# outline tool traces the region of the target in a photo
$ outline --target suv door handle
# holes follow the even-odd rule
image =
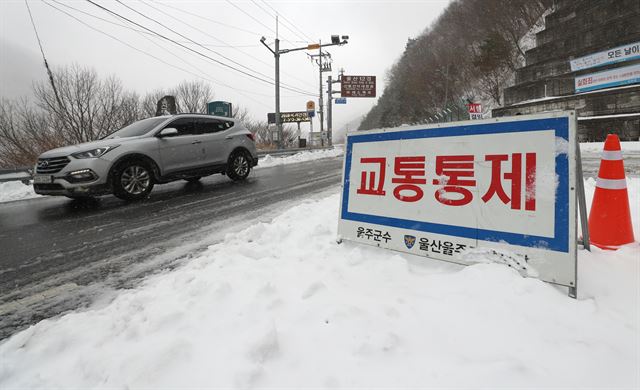
[[[231,139],[234,137],[230,135],[228,135],[224,137],[226,138],[224,139]]]
[[[190,144],[199,144],[202,142],[198,140],[199,141],[194,141]]]

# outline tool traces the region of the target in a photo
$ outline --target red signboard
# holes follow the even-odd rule
[[[349,76],[343,75],[341,79],[341,97],[376,97],[376,76]]]
[[[481,103],[469,103],[468,105],[467,103],[469,113],[482,113],[482,107]]]
[[[482,107],[481,103],[467,103],[468,111],[471,120],[482,119]]]

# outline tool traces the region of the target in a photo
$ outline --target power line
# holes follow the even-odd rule
[[[207,77],[204,77],[181,67],[170,63],[148,52],[138,48],[110,34],[96,28],[86,23],[78,18],[59,8],[49,3],[45,0],[40,0],[50,7],[55,9],[60,12],[65,14],[75,20],[89,28],[99,33],[107,36],[134,50],[150,57],[164,64],[192,75],[196,77],[231,89],[238,92],[241,95],[265,107],[269,108],[271,107],[258,100],[246,95],[244,92],[266,97],[272,95],[261,94],[236,88],[229,85],[221,81]]]
[[[240,31],[250,34],[256,37],[260,37],[260,34],[256,33],[256,31],[247,30],[236,26],[230,25],[208,17],[190,12],[166,3],[159,2],[155,4],[176,10],[187,14],[191,16],[206,20],[212,23],[218,24],[222,26]]]
[[[183,24],[187,25],[191,28],[214,39],[227,45],[227,47],[234,49],[255,60],[267,66],[272,67],[272,65],[240,49],[236,46],[231,45],[224,41],[214,36],[209,33],[186,22],[174,16],[169,14],[162,10],[143,0],[139,0],[140,2],[169,17]],[[290,77],[304,83],[308,83],[308,81],[301,79],[289,74],[285,73]],[[271,77],[260,73],[259,74],[265,77]],[[217,54],[217,52],[213,52]]]
[[[304,37],[301,37],[304,41],[305,37],[308,40],[305,42],[314,42],[315,40],[311,38],[305,33],[297,27],[294,23],[290,21],[264,0],[261,0],[264,4],[272,10],[294,28],[301,33]],[[301,36],[299,34],[298,37],[300,37]]]
[[[259,4],[256,0],[251,0],[252,3],[266,14],[275,19],[278,20],[276,16],[273,15]],[[282,26],[298,37],[304,40],[305,38],[302,36],[297,32],[293,30],[285,24],[281,23]],[[278,12],[274,10],[277,16],[281,16]],[[289,41],[287,41],[291,43],[293,42]]]
[[[276,31],[272,28],[266,25],[261,21],[238,6],[229,0],[226,0],[228,3],[243,13],[248,16],[256,22],[264,27],[268,30],[275,34],[276,34]]]
[[[91,0],[85,0],[88,2],[99,8],[128,22],[144,29],[164,39],[188,50],[212,61],[216,63],[252,78],[274,86],[272,81],[259,77],[253,74],[249,73],[230,65],[211,57],[196,50],[180,43],[159,33],[117,13]],[[283,88],[299,94],[314,96],[313,94],[288,87]]]
[[[83,14],[92,18],[100,20],[104,22],[134,31],[144,34],[154,35],[144,30],[137,29],[133,27],[122,24],[109,20],[79,9],[58,0],[50,0],[59,5]]]
[[[252,69],[219,53],[219,52],[212,50],[189,38],[183,34],[148,16],[142,13],[128,5],[123,3],[121,0],[114,0],[130,10],[143,17],[155,23],[177,35],[187,40],[193,44],[211,52],[239,66],[251,71]],[[257,74],[263,77],[270,77],[254,70],[252,71]]]
[[[74,7],[68,4],[62,2],[58,0],[49,0],[59,5],[83,14],[92,18],[123,28],[139,33],[151,36],[155,35],[145,30],[138,29],[134,27],[109,20],[93,14]],[[262,46],[258,44],[244,45],[219,45],[204,43],[202,43],[203,46],[212,47],[239,47],[259,47]],[[186,43],[188,41],[178,41],[182,43]]]
[[[25,0],[25,4],[29,14],[30,18],[37,40],[43,59],[44,63],[49,79],[51,85],[54,93],[55,98],[61,109],[67,112],[66,108],[62,102],[56,87],[53,74],[52,73],[45,55],[41,41],[33,17],[32,13],[27,0]],[[69,114],[64,117],[69,118]]]
[[[277,35],[278,35],[278,31],[275,30],[266,25],[249,13],[243,9],[238,6],[238,5],[233,3],[229,0],[226,0],[227,2],[237,9],[243,13],[248,16],[256,22],[264,27],[268,30]],[[292,42],[285,38],[283,38],[283,40],[290,43]]]

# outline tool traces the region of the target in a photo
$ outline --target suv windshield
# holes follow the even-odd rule
[[[145,134],[151,130],[156,126],[162,122],[167,120],[167,117],[154,117],[141,120],[133,123],[103,138],[104,139],[108,139],[123,138],[140,136]]]

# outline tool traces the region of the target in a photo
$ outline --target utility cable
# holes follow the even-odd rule
[[[274,66],[244,51],[237,48],[236,46],[230,45],[226,42],[214,36],[209,33],[186,22],[158,8],[144,0],[138,0],[142,3],[167,16],[175,20],[176,21],[189,26],[189,27],[222,43],[227,44],[228,47],[234,49],[259,62],[272,68]],[[292,78],[304,83],[308,83],[308,81],[298,78],[285,72],[280,72]],[[260,74],[266,77],[270,77],[262,74]],[[281,85],[286,85],[288,84],[282,83]],[[214,53],[219,54],[215,50]]]
[[[63,111],[67,114],[64,118],[69,118],[69,114],[67,109],[65,105],[63,104],[58,92],[55,84],[54,77],[50,68],[44,52],[42,44],[34,21],[32,13],[27,0],[25,0],[25,4],[28,11],[33,28],[36,36],[41,53],[43,57],[44,63],[54,95],[58,104]]]
[[[264,79],[253,74],[249,73],[218,60],[191,48],[142,25],[111,10],[91,0],[85,0],[88,2],[99,8],[128,22],[144,29],[164,39],[199,55],[225,67],[236,71],[249,77],[274,86],[275,83],[269,80]],[[297,90],[287,87],[281,87],[284,89],[290,90],[290,91],[304,95],[315,96],[315,94]]]
[[[208,17],[187,11],[175,6],[165,3],[161,2],[157,2],[156,5],[160,5],[164,7],[167,7],[172,9],[189,15],[195,17],[223,26],[229,28],[244,32],[251,35],[259,38],[260,34],[256,33],[256,31],[247,30],[236,26],[230,25]]]
[[[290,21],[280,13],[273,7],[264,0],[261,0],[263,3],[278,15],[282,18],[294,28],[301,33],[304,37],[301,37],[303,40],[306,39],[308,40],[305,42],[314,42],[315,40],[311,38],[305,33],[297,27],[294,23]],[[299,38],[300,36],[301,35],[296,34]]]
[[[276,17],[272,14],[262,6],[255,0],[251,0],[252,3],[262,11],[274,19],[278,20],[277,16],[278,17],[281,16],[278,12],[274,10]],[[305,38],[300,35],[300,34],[293,30],[285,24],[284,23],[280,23],[280,24],[292,33],[298,37],[304,40]],[[289,41],[287,41],[291,43],[293,42]]]
[[[137,14],[153,22],[175,34],[187,40],[191,43],[215,54],[236,65],[246,69],[249,71],[252,71],[259,75],[263,77],[269,78],[270,76],[265,75],[250,68],[219,53],[219,52],[212,50],[189,38],[183,34],[171,28],[151,17],[144,14],[119,0],[115,0],[115,1]]]
[[[107,36],[132,49],[171,67],[182,71],[198,78],[204,80],[226,87],[238,92],[241,95],[265,107],[270,108],[270,107],[261,101],[248,96],[244,92],[253,94],[260,96],[270,97],[271,95],[261,94],[236,88],[229,85],[221,81],[207,77],[204,77],[184,68],[170,63],[148,52],[138,48],[110,34],[96,28],[63,10],[49,3],[45,0],[40,0],[47,5],[68,16],[89,28],[99,33]]]

